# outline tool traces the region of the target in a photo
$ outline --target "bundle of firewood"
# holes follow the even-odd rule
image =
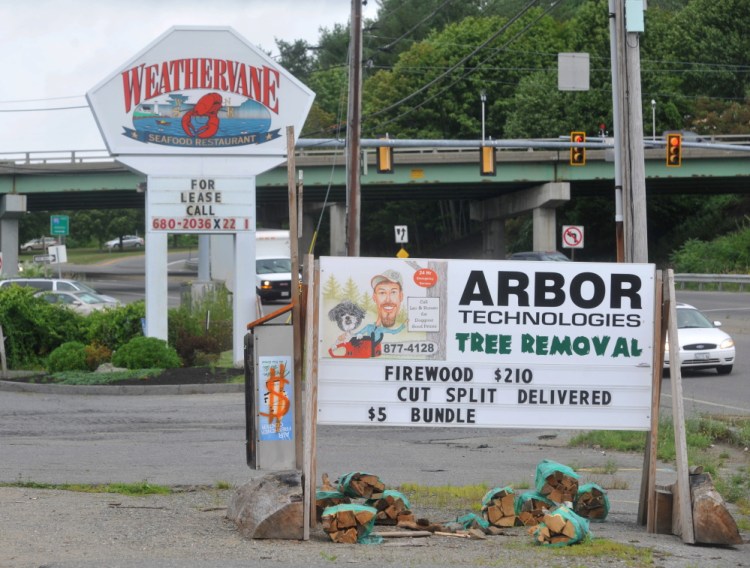
[[[498,527],[513,527],[518,521],[515,512],[515,496],[510,488],[504,488],[490,493],[483,499],[482,516],[492,525]]]
[[[321,520],[323,529],[333,542],[354,544],[371,533],[377,511],[373,508],[361,505],[345,504],[327,508],[323,512]]]
[[[578,491],[574,505],[574,511],[582,517],[593,520],[601,521],[605,519],[609,510],[609,503],[608,498],[604,489],[597,485],[592,483],[582,487]]]
[[[404,495],[397,491],[391,490],[386,490],[380,498],[368,500],[365,504],[372,507],[377,510],[375,524],[382,525],[396,525],[401,520],[409,520],[413,521],[414,517],[409,510],[410,504],[408,500]]]
[[[588,523],[566,507],[560,507],[554,511],[544,515],[542,522],[536,527],[529,528],[529,533],[533,535],[536,540],[539,544],[562,546],[579,542],[588,534]]]
[[[339,490],[346,495],[353,498],[376,499],[381,498],[385,489],[385,484],[379,479],[377,475],[359,472],[353,472],[342,477],[339,481]]]
[[[535,526],[541,522],[544,516],[555,505],[549,500],[540,494],[531,492],[518,496],[518,502],[516,507],[518,520],[525,526]]]
[[[543,481],[537,480],[537,491],[555,503],[563,503],[568,502],[572,504],[578,491],[579,484],[577,474],[566,466],[547,461],[544,465],[540,464],[538,471],[538,475],[543,475]]]

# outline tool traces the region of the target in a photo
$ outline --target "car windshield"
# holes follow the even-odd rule
[[[89,304],[99,304],[104,303],[102,299],[97,295],[86,292],[79,292],[75,294],[76,298],[84,303]]]
[[[710,328],[714,327],[711,321],[706,318],[702,313],[695,309],[683,308],[677,310],[677,325],[678,329],[693,328]]]
[[[274,258],[272,259],[260,259],[256,260],[256,274],[283,273],[291,272],[291,260],[288,258]]]
[[[98,294],[98,292],[94,289],[87,285],[79,281],[76,281],[75,284],[78,289],[79,290],[83,292],[87,292],[90,294]]]

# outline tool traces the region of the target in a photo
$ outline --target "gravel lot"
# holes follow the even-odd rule
[[[117,494],[89,494],[66,491],[5,487],[0,489],[0,564],[4,568],[81,568],[122,567],[155,568],[220,566],[224,568],[274,566],[314,568],[336,565],[354,565],[369,568],[387,565],[423,567],[456,566],[544,566],[604,568],[620,566],[656,566],[665,568],[750,566],[747,543],[733,549],[684,545],[678,537],[647,534],[631,520],[613,511],[606,523],[592,524],[592,535],[651,551],[653,560],[582,555],[585,545],[555,550],[533,545],[524,527],[509,529],[505,535],[488,537],[485,541],[435,536],[424,538],[389,539],[382,545],[347,545],[331,543],[320,529],[313,531],[310,541],[245,540],[224,516],[232,491],[201,488],[160,496],[128,497]],[[422,510],[417,513],[436,521],[452,520],[459,512]]]

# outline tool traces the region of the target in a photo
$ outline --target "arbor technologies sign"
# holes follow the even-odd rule
[[[361,425],[498,427],[650,430],[654,346],[655,266],[642,264],[577,263],[325,257],[320,260],[318,343],[319,423]]]

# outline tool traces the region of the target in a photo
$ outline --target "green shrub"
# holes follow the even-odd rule
[[[115,351],[135,337],[143,336],[142,321],[145,317],[145,302],[140,301],[111,309],[96,311],[87,316],[87,342],[92,344],[95,342]]]
[[[204,353],[221,352],[232,348],[232,299],[227,289],[222,286],[208,292],[200,299],[173,309],[169,310],[169,319],[167,324],[169,344],[174,346],[182,356],[181,345],[191,337],[211,337],[210,344],[217,346],[209,349],[198,348]]]
[[[86,360],[86,347],[82,342],[73,341],[64,343],[52,351],[47,360],[47,369],[50,373],[54,373],[66,371],[89,370]]]
[[[216,339],[210,336],[197,336],[179,333],[174,347],[185,366],[203,366],[209,364],[215,363],[218,359],[221,352],[219,345]]]
[[[0,288],[0,321],[5,339],[5,348],[8,367],[14,369],[43,368],[46,359],[53,350],[68,341],[85,341],[85,318],[79,314],[60,306],[50,304],[40,298],[34,297],[35,289],[22,286],[9,286]]]
[[[180,358],[176,351],[163,340],[157,338],[140,336],[134,338],[114,352],[111,362],[116,366],[130,369],[157,368],[173,368],[181,366]]]

